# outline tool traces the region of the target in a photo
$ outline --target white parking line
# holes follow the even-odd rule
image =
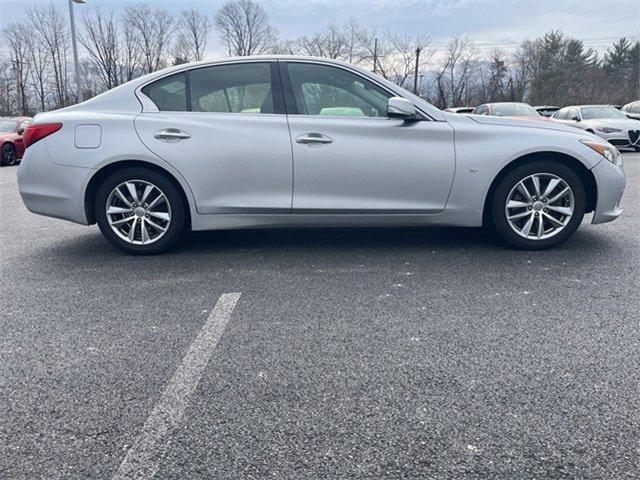
[[[113,480],[138,479],[150,479],[155,475],[160,458],[166,447],[168,434],[178,425],[190,401],[192,395],[229,320],[240,297],[241,293],[224,293],[220,298],[185,355],[180,366],[165,389],[160,399],[149,416],[138,439],[128,452],[115,475]]]

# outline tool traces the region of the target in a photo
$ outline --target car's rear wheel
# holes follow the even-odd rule
[[[173,182],[158,172],[149,169],[133,167],[121,170],[110,175],[100,185],[95,198],[95,215],[101,232],[114,246],[130,254],[155,254],[164,252],[173,246],[185,229],[187,216],[187,208],[178,189]]]
[[[499,237],[511,246],[522,249],[546,249],[560,244],[572,235],[581,223],[586,209],[586,197],[584,185],[577,174],[568,166],[552,161],[538,161],[520,166],[509,173],[500,181],[491,200],[491,225]]]
[[[8,143],[7,143],[2,146],[0,153],[0,165],[5,166],[9,166],[14,165],[17,161],[17,155],[16,150],[14,146]]]

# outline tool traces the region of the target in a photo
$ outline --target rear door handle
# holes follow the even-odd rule
[[[333,142],[332,138],[326,135],[320,133],[314,132],[309,132],[311,133],[306,133],[296,137],[296,142],[302,144],[329,144]]]
[[[164,141],[169,142],[175,142],[186,139],[188,139],[192,136],[188,133],[174,128],[167,128],[154,133],[154,138]]]

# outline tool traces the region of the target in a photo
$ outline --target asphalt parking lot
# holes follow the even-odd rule
[[[30,214],[18,198],[15,167],[0,168],[0,477],[17,479],[124,478],[133,470],[164,479],[207,478],[225,479],[408,478],[451,479],[637,479],[640,472],[640,154],[624,154],[628,185],[623,202],[624,214],[618,221],[603,225],[584,225],[570,241],[550,252],[520,252],[497,246],[481,231],[460,229],[280,230],[192,233],[174,253],[154,257],[130,257],[113,250],[94,227],[85,227]],[[225,294],[236,294],[223,313]]]

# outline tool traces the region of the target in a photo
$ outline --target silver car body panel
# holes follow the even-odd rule
[[[201,214],[230,213],[288,213],[291,207],[293,169],[289,132],[286,115],[188,112],[145,112],[135,118],[135,126],[141,141],[147,148],[179,171],[190,186],[196,200],[196,211]],[[190,134],[192,138],[178,142],[165,142],[154,138],[154,132],[177,126]]]
[[[457,115],[444,112],[389,82],[360,68],[329,60],[279,56],[247,58],[198,63],[204,65],[230,62],[294,60],[326,63],[355,71],[396,94],[414,102],[428,121],[242,113],[160,112],[139,90],[149,82],[187,68],[194,68],[194,64],[175,67],[142,77],[73,107],[37,115],[33,123],[62,122],[61,130],[29,147],[19,170],[19,190],[27,207],[33,212],[86,224],[85,195],[90,181],[101,168],[121,161],[139,161],[164,169],[178,181],[189,203],[192,230],[285,226],[449,225],[482,226],[484,202],[495,176],[512,161],[533,152],[556,152],[572,156],[593,172],[598,184],[598,202],[593,221],[608,221],[619,215],[618,201],[625,183],[623,172],[578,140],[591,137],[588,133],[556,124],[497,117]],[[87,143],[93,148],[77,148],[77,127],[100,125],[100,141]],[[159,141],[153,133],[166,128],[180,128],[192,137],[175,143]],[[332,138],[331,144],[312,145],[296,143],[297,136],[313,131]]]

